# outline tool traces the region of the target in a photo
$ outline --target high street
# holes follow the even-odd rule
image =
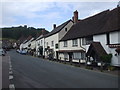
[[[10,55],[11,62],[13,69],[13,77],[14,75],[13,83],[15,84],[15,88],[118,88],[118,78],[117,76],[103,73],[89,70],[83,69],[79,68],[81,67],[76,67],[59,63],[41,59],[39,58],[26,55],[22,55],[13,50],[12,50],[7,53]]]

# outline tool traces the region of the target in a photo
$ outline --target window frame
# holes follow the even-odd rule
[[[66,41],[64,41],[64,47],[67,47],[68,46],[68,42]]]
[[[73,47],[77,47],[78,45],[78,39],[74,39],[73,41],[72,39],[72,45]]]

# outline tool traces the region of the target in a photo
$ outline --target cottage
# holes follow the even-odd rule
[[[20,50],[27,49],[29,49],[30,45],[30,43],[34,38],[31,36],[30,36],[24,41],[22,41],[24,42],[20,44]]]
[[[112,10],[107,10],[90,17],[87,18],[79,21],[78,23],[74,24],[68,32],[60,41],[60,54],[59,58],[61,59],[61,58],[65,59],[66,57],[68,60],[72,60],[72,61],[80,59],[82,60],[84,59],[88,59],[88,58],[92,61],[100,61],[100,57],[101,55],[112,54],[112,60],[111,65],[116,66],[120,66],[120,61],[119,63],[120,57],[119,51],[120,43],[120,38],[119,40],[120,32],[120,7],[118,7]],[[84,57],[87,56],[87,58]]]
[[[45,52],[45,43],[44,45],[45,40],[44,36],[49,33],[49,32],[43,29],[42,32],[42,33],[36,40],[36,56],[44,56],[45,54],[44,50]]]
[[[53,25],[54,29],[49,33],[45,35],[45,43],[44,41],[45,47],[45,57],[47,58],[51,58],[58,59],[59,44],[59,40],[67,33],[73,24],[73,21],[71,20],[69,20],[64,23],[56,27],[56,24]]]

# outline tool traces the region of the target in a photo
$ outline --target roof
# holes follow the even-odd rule
[[[32,36],[28,36],[27,39],[22,43],[25,43],[32,39],[33,37]]]
[[[106,51],[105,51],[100,42],[95,42],[91,43],[91,44],[86,55],[89,56],[93,50],[94,50],[97,55],[100,56],[107,55]]]
[[[117,53],[120,53],[120,47],[115,50]]]
[[[21,43],[27,39],[23,36],[22,36],[18,39],[17,43]]]
[[[76,24],[74,24],[68,32],[61,40],[61,41],[74,39],[83,37],[87,37],[87,36],[100,34],[114,31],[120,30],[120,24],[118,24],[120,21],[120,12],[119,14],[120,10],[120,7],[118,7],[114,9],[110,11],[111,10],[107,10],[97,14],[88,18],[81,20]]]
[[[63,29],[70,21],[73,21],[71,19],[58,26],[49,33],[44,36],[47,37],[57,33]]]

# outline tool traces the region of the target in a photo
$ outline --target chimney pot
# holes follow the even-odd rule
[[[57,28],[56,27],[56,24],[53,24],[53,29]]]

